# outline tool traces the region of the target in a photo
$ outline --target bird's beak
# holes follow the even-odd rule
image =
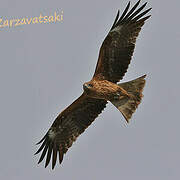
[[[83,84],[83,87],[84,91],[88,90],[89,88],[87,84]]]

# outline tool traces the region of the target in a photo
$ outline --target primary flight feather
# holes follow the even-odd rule
[[[83,84],[84,91],[81,96],[63,111],[59,114],[46,134],[38,144],[42,144],[35,154],[42,152],[38,164],[46,157],[45,168],[52,159],[52,169],[54,169],[58,156],[59,158],[59,163],[62,163],[63,157],[69,148],[77,138],[96,118],[104,109],[109,101],[122,113],[127,122],[128,122],[134,112],[141,101],[143,88],[145,84],[145,75],[129,82],[117,84],[123,77],[127,70],[131,60],[135,46],[136,39],[141,29],[145,22],[151,15],[145,16],[152,8],[142,11],[145,7],[147,3],[144,4],[138,8],[140,0],[130,9],[130,1],[121,16],[119,18],[119,10],[113,24],[113,25],[103,43],[100,49],[98,61],[94,75],[91,81]]]

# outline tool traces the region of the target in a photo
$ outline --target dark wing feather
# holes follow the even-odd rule
[[[99,57],[94,76],[94,78],[101,79],[105,79],[115,83],[122,79],[124,75],[127,71],[127,69],[133,54],[137,37],[141,29],[145,22],[150,16],[151,15],[143,17],[147,13],[152,9],[150,8],[142,12],[147,3],[143,4],[142,6],[137,9],[138,6],[140,2],[140,0],[131,8],[133,9],[129,10],[130,5],[130,1],[122,14],[122,15],[119,19],[119,10],[118,12],[112,27],[109,33],[105,39],[100,49]]]
[[[84,132],[85,130],[95,119],[102,111],[106,106],[107,101],[103,100],[96,99],[90,98],[83,94],[82,95],[60,114],[53,123],[47,134],[46,134],[38,144],[43,143],[35,154],[42,152],[41,156],[38,163],[40,163],[44,158],[46,154],[46,159],[45,168],[48,165],[52,156],[52,169],[53,169],[56,163],[57,158],[57,154],[59,154],[59,162],[61,163],[63,159],[64,154],[66,153],[68,149],[80,134]]]

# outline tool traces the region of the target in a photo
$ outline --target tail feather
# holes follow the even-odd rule
[[[127,97],[126,95],[126,97],[114,100],[111,101],[111,102],[122,114],[128,123],[132,115],[133,114],[140,103],[143,96],[142,92],[145,85],[145,79],[146,75],[144,75],[134,80],[127,82],[118,84],[120,87],[127,91],[127,93],[131,96]]]

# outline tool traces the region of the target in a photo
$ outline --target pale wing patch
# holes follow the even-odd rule
[[[117,32],[119,35],[121,28],[122,30],[122,26],[118,26],[116,27],[109,32]]]
[[[54,130],[50,128],[48,132],[48,135],[50,139],[54,139],[56,135],[55,131],[52,131]]]

